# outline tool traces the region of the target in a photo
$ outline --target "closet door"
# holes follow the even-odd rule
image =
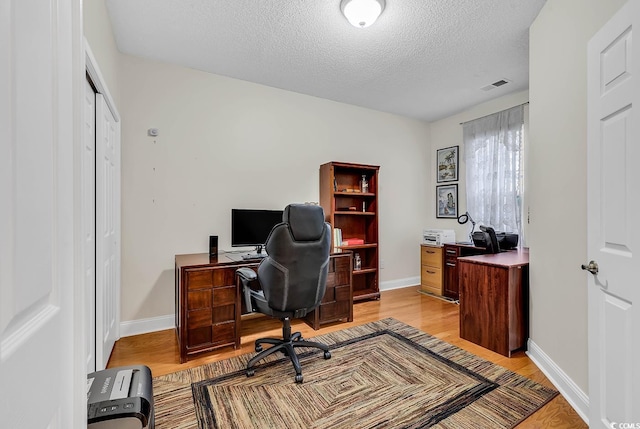
[[[95,372],[96,368],[96,277],[95,269],[96,263],[95,216],[95,167],[96,155],[95,151],[96,145],[96,94],[88,79],[85,83],[84,112],[84,121],[82,155],[82,179],[81,183],[82,191],[82,237],[83,269],[85,296],[85,316],[87,331],[86,358],[87,373]]]
[[[96,331],[98,335],[96,343],[96,366],[98,370],[105,368],[115,342],[119,337],[120,283],[120,125],[109,108],[102,94],[96,94]]]

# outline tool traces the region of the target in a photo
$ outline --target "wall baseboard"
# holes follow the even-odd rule
[[[526,353],[534,363],[547,377],[584,421],[588,424],[589,404],[589,398],[571,379],[539,346],[529,339]]]
[[[136,320],[121,322],[120,327],[120,336],[125,337],[175,328],[175,314],[170,314],[168,315]]]
[[[389,290],[402,288],[410,286],[414,286],[419,287],[420,283],[420,277],[409,277],[411,278],[399,279],[390,281],[380,282],[380,290]]]

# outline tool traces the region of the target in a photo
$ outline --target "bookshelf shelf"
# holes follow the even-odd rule
[[[364,268],[360,270],[354,270],[353,273],[354,276],[359,275],[367,274],[376,272],[377,268]]]
[[[340,246],[334,246],[344,250],[365,249],[369,248],[373,248],[377,247],[377,243],[367,243],[363,244],[356,245]]]
[[[378,215],[374,212],[350,211],[352,210],[346,211],[348,210],[336,210],[335,215],[336,216],[376,216]]]
[[[379,273],[378,216],[378,180],[379,166],[338,162],[330,162],[320,166],[320,204],[324,208],[326,220],[331,224],[334,230],[338,229],[341,234],[334,235],[332,242],[332,247],[344,251],[349,251],[360,256],[363,269],[353,272],[353,287],[354,301],[369,299],[379,299]],[[352,239],[361,240],[365,244],[343,245],[335,241],[340,239],[345,240]],[[361,182],[363,175],[369,185],[365,192],[361,191]]]

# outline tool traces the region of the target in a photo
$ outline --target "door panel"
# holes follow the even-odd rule
[[[74,63],[74,57],[79,58],[80,24],[73,16],[79,16],[80,4],[71,1],[5,0],[0,3],[0,148],[0,282],[0,426],[8,428],[59,428],[78,427],[74,409],[78,409],[77,364],[82,355],[84,338],[75,339],[74,316],[81,322],[83,314],[76,314],[74,266],[74,156],[76,129],[74,114],[81,85],[74,80],[80,67]]]
[[[95,372],[96,368],[96,326],[95,319],[96,315],[95,308],[96,304],[95,283],[95,163],[95,147],[96,135],[95,124],[96,108],[95,104],[96,96],[93,88],[89,82],[85,80],[85,113],[84,117],[85,123],[83,134],[82,187],[83,260],[84,264],[83,271],[86,303],[85,314],[87,332],[86,357],[87,373]]]
[[[103,95],[96,93],[96,267],[99,271],[96,278],[96,329],[98,336],[96,343],[96,369],[105,369],[116,340],[119,338],[120,263],[120,218],[119,214],[120,188],[119,178],[120,170],[120,158],[119,144],[120,132],[119,125],[107,104]]]
[[[640,369],[634,363],[640,355],[640,314],[637,307],[640,294],[635,268],[639,265],[640,230],[636,216],[640,209],[639,172],[640,152],[638,142],[640,138],[638,106],[640,102],[640,44],[632,45],[634,31],[640,24],[640,0],[630,0],[594,37],[588,45],[588,256],[598,264],[598,273],[588,275],[589,327],[589,382],[590,426],[596,428],[610,428],[616,423],[640,423]]]

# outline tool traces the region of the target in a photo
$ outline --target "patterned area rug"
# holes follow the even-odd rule
[[[556,396],[558,392],[464,351],[394,319],[380,321],[320,336],[313,338],[331,346],[332,359],[325,360],[321,351],[299,348],[304,380],[301,385],[294,382],[295,373],[288,358],[278,353],[259,364],[253,377],[247,377],[244,368],[253,353],[154,378],[154,393],[157,429],[198,428],[319,428],[424,428],[429,427],[458,428],[463,427],[512,428]]]

